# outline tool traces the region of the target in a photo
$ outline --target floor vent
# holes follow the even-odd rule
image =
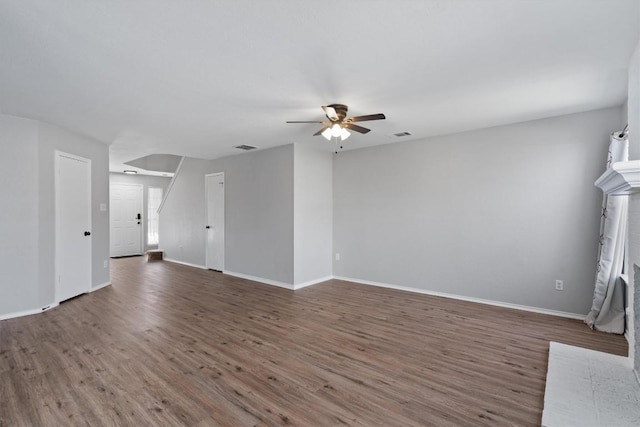
[[[243,144],[243,145],[236,146],[233,148],[235,148],[247,151],[252,150],[257,148],[259,147],[248,145]]]
[[[158,260],[161,261],[163,260],[163,251],[158,249],[154,249],[156,250],[151,250],[147,251],[148,261],[154,261]]]

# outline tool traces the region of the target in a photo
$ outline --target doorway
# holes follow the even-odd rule
[[[225,228],[225,213],[224,186],[225,184],[224,173],[216,173],[205,176],[205,182],[207,207],[206,242],[206,268],[222,272],[224,269],[224,250]]]
[[[55,284],[55,302],[60,302],[90,291],[91,285],[91,160],[56,151],[55,156]]]
[[[114,183],[110,185],[110,257],[116,257],[138,255],[142,255],[142,234],[143,184]]]

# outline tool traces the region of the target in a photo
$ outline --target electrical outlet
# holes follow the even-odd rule
[[[336,253],[335,255],[335,259],[336,261],[340,261],[340,253]]]
[[[562,291],[563,289],[563,281],[561,280],[556,280],[555,283],[555,289],[559,291]]]

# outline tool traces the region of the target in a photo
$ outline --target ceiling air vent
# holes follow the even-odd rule
[[[259,147],[248,145],[243,144],[243,145],[236,146],[233,148],[235,148],[247,151],[252,150],[257,148]]]
[[[409,136],[413,135],[412,134],[412,133],[405,131],[404,132],[400,132],[392,134],[391,136],[398,138]]]

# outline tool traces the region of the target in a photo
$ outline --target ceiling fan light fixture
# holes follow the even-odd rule
[[[331,130],[331,136],[336,137],[340,137],[342,133],[343,128],[339,125],[341,124],[335,123],[337,124],[332,125]]]
[[[330,141],[334,138],[338,140],[344,140],[348,138],[351,134],[348,130],[342,127],[340,123],[336,123],[329,127],[328,127],[321,132],[321,135],[326,139]]]

